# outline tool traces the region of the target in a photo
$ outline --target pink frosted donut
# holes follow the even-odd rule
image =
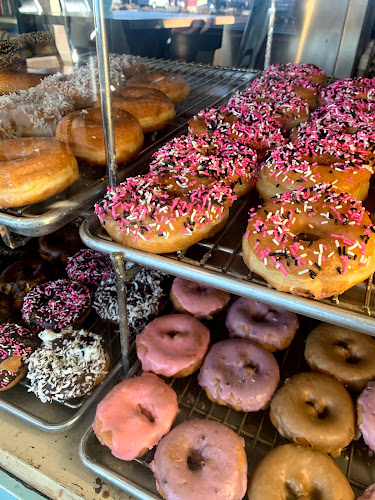
[[[228,303],[230,299],[230,294],[227,292],[181,278],[177,277],[173,282],[170,294],[170,297],[175,308],[179,312],[186,313],[194,316],[199,319],[212,319],[212,315],[222,310]]]
[[[357,500],[375,500],[375,484],[373,484],[369,486],[365,491]]]
[[[131,460],[142,455],[158,443],[162,436],[168,432],[178,412],[177,397],[173,389],[157,376],[151,373],[144,373],[140,376],[124,380],[113,388],[98,405],[93,426],[93,430],[101,444],[108,446],[114,456],[123,460]]]
[[[157,448],[151,467],[156,479],[157,488],[162,497],[169,500],[242,500],[246,492],[247,484],[247,461],[244,446],[244,440],[232,431],[220,423],[209,420],[191,420],[177,426],[161,440]]]
[[[232,339],[219,342],[211,348],[203,364],[198,377],[198,383],[205,391],[210,400],[219,404],[231,407],[238,411],[256,411],[266,408],[279,383],[279,368],[274,356],[260,345],[249,340],[241,339]]]
[[[284,349],[288,347],[292,341],[299,324],[296,314],[277,307],[267,305],[257,301],[245,298],[239,298],[229,307],[226,319],[226,326],[229,331],[230,337],[248,338],[255,341],[271,352]]]
[[[358,425],[362,433],[363,438],[365,442],[371,450],[375,452],[375,435],[374,431],[375,427],[375,381],[370,381],[359,397],[357,401],[357,411]]]
[[[157,318],[148,324],[144,330],[137,336],[136,341],[137,354],[142,364],[143,371],[150,371],[168,377],[184,377],[194,372],[201,366],[210,344],[210,332],[201,322],[190,316],[183,314],[172,314]]]

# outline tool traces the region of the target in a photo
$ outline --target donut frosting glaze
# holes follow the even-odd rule
[[[375,423],[375,381],[370,381],[359,397],[357,401],[358,424],[365,442],[369,447],[373,451],[375,451],[375,437],[374,433]]]
[[[168,500],[241,500],[245,495],[247,484],[247,463],[244,448],[244,440],[222,424],[209,420],[193,420],[184,422],[176,427],[162,439],[157,448],[151,467],[157,481],[157,487],[162,496]]]
[[[71,280],[75,280],[85,285],[97,285],[101,283],[115,278],[115,273],[109,255],[90,249],[81,249],[73,256],[68,258],[68,263],[66,267],[66,271],[68,276]]]
[[[273,355],[257,343],[244,339],[232,339],[219,342],[212,346],[203,364],[198,377],[198,382],[200,386],[208,390],[214,401],[230,406],[243,411],[258,411],[266,406],[278,386],[279,380],[279,367]]]
[[[112,389],[98,405],[93,426],[93,430],[101,443],[110,447],[112,454],[122,460],[132,460],[157,444],[163,435],[169,431],[178,411],[177,397],[172,388],[155,375],[151,373],[144,373],[140,376],[128,379],[121,382]]]
[[[230,337],[242,337],[251,339],[259,343],[271,351],[285,349],[290,344],[299,325],[296,314],[274,306],[270,306],[254,300],[240,297],[229,307],[226,319],[226,326],[229,331]]]
[[[173,314],[159,317],[149,323],[143,331],[136,337],[137,354],[142,364],[143,371],[151,371],[168,377],[173,376],[184,370],[190,366],[200,364],[208,349],[210,341],[210,331],[198,320],[190,316],[183,314]]]

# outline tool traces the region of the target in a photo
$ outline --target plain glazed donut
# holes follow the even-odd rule
[[[139,74],[132,77],[126,83],[127,86],[135,86],[153,88],[162,91],[170,100],[173,104],[177,104],[187,98],[190,93],[190,88],[185,79],[180,74],[160,71],[162,72],[155,72]]]
[[[305,349],[305,358],[309,366],[312,370],[327,374],[332,376],[339,380],[349,391],[360,392],[364,389],[368,382],[375,379],[375,341],[371,336],[342,327],[323,323],[314,329],[307,338]]]
[[[370,381],[357,400],[357,420],[359,428],[362,434],[364,440],[371,450],[375,452],[375,437],[374,433],[375,423],[375,381]]]
[[[375,230],[367,213],[360,202],[349,196],[331,191],[328,186],[322,185],[312,189],[305,189],[285,193],[274,200],[266,202],[259,210],[251,209],[248,227],[243,239],[243,255],[246,265],[278,290],[290,292],[297,295],[321,298],[342,293],[354,285],[368,278],[375,271]]]
[[[369,486],[365,491],[357,500],[375,500],[375,484],[373,484]]]
[[[56,138],[68,144],[77,158],[94,164],[106,166],[106,160],[102,114],[100,108],[91,108],[71,113],[65,116],[59,123],[56,130]],[[113,109],[114,130],[116,150],[116,161],[121,164],[133,158],[141,151],[144,141],[144,137],[141,125],[135,117],[125,111],[117,109]]]
[[[164,93],[156,89],[151,88],[131,86],[132,87],[121,87],[115,90],[112,94],[112,104],[114,108],[121,109],[130,113],[139,121],[144,133],[160,130],[173,121],[176,115],[175,109],[173,104]],[[100,99],[96,101],[95,106],[100,106]]]
[[[231,298],[229,293],[212,287],[176,277],[173,282],[170,293],[170,297],[174,307],[177,312],[193,315],[198,319],[212,319],[212,316],[225,308]]]
[[[177,426],[160,441],[151,464],[151,468],[155,476],[157,488],[161,496],[167,500],[242,500],[245,494],[247,486],[247,461],[244,446],[244,440],[222,424],[209,420],[193,420],[184,422]]]
[[[108,190],[104,199],[95,206],[95,211],[104,227],[114,241],[123,245],[147,251],[151,253],[166,253],[173,252],[187,248],[203,238],[207,238],[217,233],[224,226],[229,214],[229,209],[235,198],[231,189],[223,183],[217,182],[207,186],[202,185],[185,194],[180,194],[167,186],[162,184],[157,176],[146,175],[128,179],[117,187]]]
[[[254,341],[260,344],[266,349],[271,352],[278,350],[286,349],[292,341],[299,325],[296,314],[274,306],[270,306],[251,299],[240,297],[232,304],[228,310],[226,318],[226,327],[229,332],[229,336],[233,338],[246,338]]]
[[[17,92],[21,90],[26,90],[39,84],[44,76],[36,73],[14,73],[0,72],[0,94],[9,94],[13,92]]]
[[[171,314],[157,318],[148,324],[144,330],[137,336],[136,343],[137,355],[141,362],[143,371],[151,371],[157,374],[167,377],[175,377],[179,378],[188,376],[200,367],[207,352],[210,344],[210,331],[198,320],[190,316],[183,314]]]
[[[169,431],[178,411],[177,398],[176,394],[171,387],[153,373],[143,373],[141,376],[127,379],[116,385],[104,398],[98,405],[93,425],[93,430],[100,443],[108,447],[114,456],[122,460],[132,460],[137,457],[141,456],[158,443],[162,436]]]
[[[69,147],[65,144],[55,139],[49,138],[23,138],[21,139],[11,139],[0,142],[0,207],[17,207],[29,204],[38,203],[45,200],[69,187],[80,176],[77,162]]]
[[[347,480],[333,460],[324,454],[305,446],[286,444],[271,450],[259,463],[251,475],[249,483],[248,494],[250,500],[318,499],[323,500],[354,500],[355,496]]]
[[[257,343],[244,339],[231,339],[218,342],[212,346],[201,368],[198,378],[198,383],[205,391],[210,400],[219,404],[231,407],[238,411],[256,411],[266,408],[279,383],[279,367],[273,355]]]
[[[309,445],[322,452],[329,454],[334,458],[338,457],[343,449],[353,440],[355,433],[355,409],[350,395],[340,383],[332,377],[316,372],[298,373],[286,381],[284,386],[276,392],[271,402],[270,417],[271,421],[282,436],[295,443]]]

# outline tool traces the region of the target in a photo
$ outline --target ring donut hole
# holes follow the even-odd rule
[[[151,409],[146,406],[141,404],[142,403],[138,403],[136,409],[137,407],[137,411],[145,417],[150,423],[154,423],[155,422],[155,418],[153,413]]]
[[[249,359],[251,360],[247,360],[239,361],[239,365],[243,368],[246,373],[250,375],[259,371],[260,367],[259,363],[255,362],[256,361]]]
[[[319,419],[325,419],[329,414],[328,406],[320,404],[316,401],[313,401],[313,398],[309,397],[305,402],[306,405],[310,406],[313,410],[309,411],[310,415]]]
[[[307,489],[300,481],[296,480],[285,480],[285,491],[287,500],[306,500],[307,498],[311,500],[320,500],[322,497],[322,492],[314,486],[312,485]]]
[[[205,467],[205,463],[202,455],[200,451],[196,449],[191,449],[188,454],[187,459],[187,468],[193,472],[199,471]],[[205,438],[202,434],[202,439],[206,439]]]
[[[361,359],[354,353],[353,352],[350,345],[350,341],[340,340],[336,342],[335,341],[334,345],[340,348],[339,350],[345,360],[348,364],[355,365],[361,362]]]
[[[306,232],[302,232],[296,235],[299,241],[305,241],[307,242],[316,241],[320,240],[324,238],[324,236],[312,233]]]

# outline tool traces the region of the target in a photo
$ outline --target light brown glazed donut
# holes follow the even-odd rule
[[[39,84],[44,76],[36,73],[20,73],[0,72],[0,94],[7,94],[21,90],[26,90]]]
[[[335,325],[327,324],[322,323],[311,332],[307,338],[305,350],[305,359],[312,370],[324,373],[334,377],[344,384],[349,391],[360,392],[364,389],[368,382],[375,379],[375,341],[371,336]]]
[[[355,431],[355,410],[353,402],[348,392],[338,381],[324,374],[314,372],[298,373],[286,381],[284,386],[276,392],[271,402],[270,417],[273,424],[282,436],[295,443],[309,445],[322,452],[329,454],[334,458],[338,457],[343,449],[349,444],[354,437]]]
[[[174,105],[186,99],[190,92],[190,88],[185,79],[179,74],[161,71],[161,72],[144,73],[136,75],[127,81],[126,86],[136,86],[153,88],[161,91],[171,100]]]

